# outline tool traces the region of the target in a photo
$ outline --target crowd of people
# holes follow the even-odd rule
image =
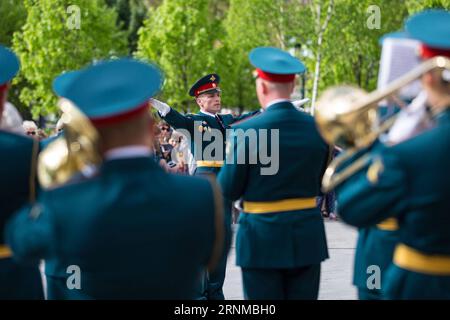
[[[189,170],[189,164],[192,164],[192,159],[186,139],[182,134],[177,132],[165,122],[161,121],[156,128],[156,139],[154,153],[158,157],[160,165],[165,168],[169,172],[183,174],[189,174],[193,172]]]
[[[3,112],[2,119],[3,119],[0,125],[0,129],[6,130],[20,134],[24,134],[40,141],[44,140],[50,137],[58,135],[63,129],[63,124],[61,120],[58,120],[53,130],[49,131],[38,127],[36,123],[32,120],[22,120],[22,117],[15,107],[10,103],[6,103]]]

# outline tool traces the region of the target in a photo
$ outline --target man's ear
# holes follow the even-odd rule
[[[292,83],[292,90],[293,92],[296,86],[296,82],[294,80]]]
[[[295,88],[295,81],[291,81],[293,82],[290,82],[289,87],[289,93],[292,94]]]
[[[263,93],[265,95],[267,95],[269,91],[269,87],[267,83],[265,81],[261,81],[262,94]]]
[[[200,97],[196,97],[196,99],[195,99],[197,104],[201,107],[202,107],[202,99]]]

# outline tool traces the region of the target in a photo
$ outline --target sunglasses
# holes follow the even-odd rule
[[[164,127],[160,128],[161,131],[170,131],[170,128]]]
[[[26,135],[36,135],[36,132],[32,131],[30,131],[26,133],[28,134]]]

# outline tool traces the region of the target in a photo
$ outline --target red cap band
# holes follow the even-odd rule
[[[147,101],[135,109],[132,110],[128,112],[116,115],[110,117],[96,118],[90,118],[91,122],[97,127],[111,125],[126,121],[140,114],[148,109],[149,105],[148,101]]]
[[[445,49],[433,48],[422,44],[420,48],[420,53],[421,57],[425,59],[429,59],[438,56],[445,56],[450,58],[450,49]]]
[[[295,74],[276,74],[265,72],[260,69],[256,69],[257,72],[259,77],[263,79],[271,82],[275,82],[286,83],[294,81],[295,77]]]
[[[0,85],[0,92],[1,92],[5,91],[8,87],[8,83],[3,83],[5,84]]]
[[[208,91],[208,90],[217,88],[217,84],[213,82],[209,82],[211,83],[208,83],[199,87],[195,92],[195,95],[196,97],[202,93]]]

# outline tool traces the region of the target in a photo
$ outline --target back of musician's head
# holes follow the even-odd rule
[[[256,90],[259,101],[262,107],[265,107],[267,104],[276,99],[290,99],[290,98],[295,86],[295,81],[287,82],[274,82],[270,81],[260,78],[256,79]]]
[[[152,147],[154,138],[154,120],[150,113],[144,112],[126,121],[123,121],[109,125],[96,126],[100,136],[101,146],[101,151],[104,152],[114,148],[124,147],[134,145],[139,145]]]

